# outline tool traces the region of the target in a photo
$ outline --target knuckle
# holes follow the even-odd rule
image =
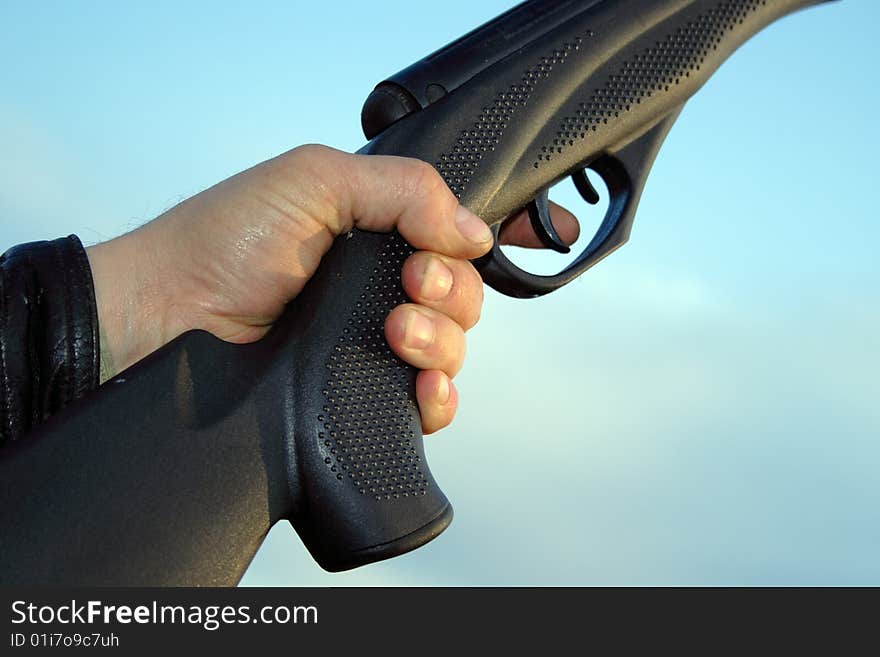
[[[461,367],[465,359],[467,351],[466,348],[466,338],[464,333],[462,330],[461,335],[461,347],[459,355],[458,364],[460,370]]]
[[[457,280],[461,289],[460,298],[463,307],[462,318],[462,329],[468,330],[474,327],[480,320],[484,296],[484,292],[481,278],[476,270],[470,262],[465,262],[463,268],[457,274]]]
[[[450,348],[448,356],[450,361],[448,367],[445,371],[450,378],[454,377],[461,369],[463,365],[466,353],[466,340],[463,331],[459,330],[454,348]]]
[[[435,433],[447,427],[451,424],[453,417],[446,415],[444,415],[433,423],[432,429],[431,433]]]
[[[476,303],[478,304],[474,304],[471,314],[468,318],[467,324],[464,328],[465,330],[469,330],[473,328],[479,321],[481,317],[481,303]]]
[[[430,204],[434,203],[441,204],[447,202],[451,193],[448,189],[444,180],[433,166],[421,160],[412,159],[408,173],[409,191]]]
[[[338,151],[322,144],[311,143],[298,146],[288,153],[293,157],[305,159],[319,159],[327,157],[337,153]]]
[[[333,160],[338,152],[326,146],[318,144],[305,144],[294,148],[269,161],[278,171],[284,173],[290,180],[296,180],[304,175],[314,177],[324,177],[328,160]]]
[[[433,190],[443,182],[441,177],[434,167],[425,161],[413,158],[409,160],[411,163],[411,173],[412,179],[417,188],[424,190]]]

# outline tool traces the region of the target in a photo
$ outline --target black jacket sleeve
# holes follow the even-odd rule
[[[79,239],[73,235],[51,241],[34,242],[15,246],[0,256],[0,444],[20,438],[35,425],[96,387],[99,381],[99,344],[97,309],[91,272],[85,251]]]

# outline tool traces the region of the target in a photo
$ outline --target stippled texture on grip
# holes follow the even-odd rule
[[[554,154],[562,154],[567,146],[574,146],[577,141],[598,130],[599,126],[619,117],[652,96],[668,92],[692,74],[700,70],[706,58],[719,47],[725,35],[743,22],[752,13],[767,4],[767,0],[724,0],[702,14],[689,21],[621,65],[617,72],[608,76],[606,83],[596,91],[588,101],[579,103],[579,108],[574,115],[564,117],[552,144],[543,145],[533,166],[539,168],[541,161],[550,161]]]
[[[505,129],[518,109],[526,103],[538,84],[549,77],[555,66],[563,64],[570,53],[579,49],[582,42],[582,38],[577,38],[540,58],[536,64],[524,72],[520,81],[505,91],[498,94],[482,111],[473,126],[460,134],[450,152],[442,155],[434,165],[454,194],[460,198],[485,153],[494,149],[501,139]]]
[[[411,368],[391,351],[384,336],[384,321],[391,309],[408,300],[401,284],[400,273],[405,259],[414,251],[398,233],[392,233],[378,257],[373,270],[326,364],[327,378],[322,389],[325,402],[319,420],[323,429],[319,436],[326,454],[324,462],[340,482],[347,480],[364,495],[372,496],[378,501],[424,494],[429,484],[414,444],[415,436],[408,423],[413,410],[406,394],[411,385]]]

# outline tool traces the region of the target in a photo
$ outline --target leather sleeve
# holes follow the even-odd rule
[[[99,343],[97,310],[91,271],[85,251],[79,239],[73,235],[65,238],[22,244],[10,249],[0,257],[0,444],[20,438],[35,425],[96,387],[99,381]]]

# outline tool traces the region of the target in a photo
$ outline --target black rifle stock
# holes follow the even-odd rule
[[[390,353],[381,328],[388,311],[406,299],[399,282],[400,266],[412,250],[398,235],[355,232],[339,237],[313,278],[263,340],[243,347],[227,344],[202,331],[185,334],[100,387],[0,455],[0,581],[5,583],[195,585],[237,583],[272,523],[288,518],[317,562],[327,570],[341,570],[394,556],[423,545],[449,525],[453,510],[427,469],[414,396],[414,371]],[[496,229],[505,218],[527,206],[545,244],[561,249],[541,202],[548,187],[570,175],[587,201],[594,195],[582,173],[587,166],[601,175],[610,192],[609,209],[596,236],[572,265],[555,276],[535,276],[519,270],[496,248],[478,263],[486,283],[512,296],[529,297],[549,292],[574,278],[627,240],[643,184],[662,141],[684,103],[738,46],[773,20],[821,0],[534,0],[524,3],[379,85],[365,104],[362,122],[370,141],[359,152],[411,156],[433,164],[462,202]]]

